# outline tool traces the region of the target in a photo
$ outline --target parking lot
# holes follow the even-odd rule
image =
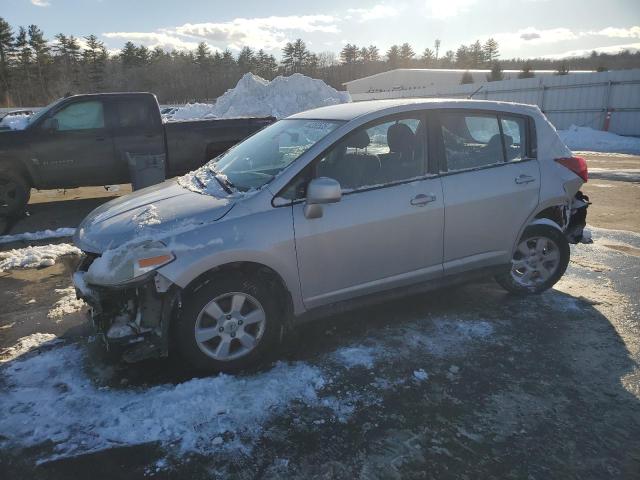
[[[572,260],[564,278],[549,292],[528,299],[509,296],[491,280],[377,305],[309,324],[289,338],[270,366],[243,375],[196,378],[175,359],[124,365],[102,350],[87,327],[82,308],[68,307],[70,277],[78,258],[70,256],[47,268],[10,270],[0,273],[0,349],[5,362],[0,369],[0,470],[5,478],[200,478],[581,478],[638,478],[640,474],[640,254],[640,156],[586,154],[592,174],[584,190],[593,202],[588,218],[594,244],[572,246]],[[76,226],[85,214],[109,198],[128,192],[128,186],[33,193],[29,214],[14,225],[10,233]],[[18,339],[39,334],[50,340],[29,354]],[[1,244],[2,250],[24,247],[26,243]]]

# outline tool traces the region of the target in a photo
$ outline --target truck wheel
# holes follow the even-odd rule
[[[552,287],[562,276],[566,270],[570,259],[570,248],[567,240],[563,233],[553,227],[542,225],[535,225],[526,228],[513,255],[510,271],[495,277],[498,283],[504,288],[511,293],[519,295],[535,294],[540,293]]]
[[[13,216],[21,212],[26,206],[30,197],[30,185],[20,174],[12,171],[3,165],[0,165],[0,216]]]
[[[233,373],[258,364],[266,354],[273,350],[277,344],[282,323],[281,318],[282,313],[273,291],[268,288],[266,282],[259,282],[259,278],[249,278],[239,273],[226,273],[222,275],[217,275],[183,298],[183,306],[175,331],[178,348],[185,359],[199,370]]]

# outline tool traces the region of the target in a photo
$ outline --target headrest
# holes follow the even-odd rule
[[[415,141],[415,136],[408,125],[400,123],[397,123],[390,126],[387,131],[387,142],[391,152],[399,152],[414,147]]]
[[[346,147],[351,148],[356,148],[360,149],[368,147],[370,143],[370,138],[366,130],[360,130],[356,132],[349,135],[345,140]]]

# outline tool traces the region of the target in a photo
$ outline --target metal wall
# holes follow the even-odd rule
[[[480,84],[456,85],[361,93],[352,95],[353,101],[390,98],[415,97],[438,97],[465,98],[472,94],[474,99],[482,99],[515,102],[537,105],[558,129],[566,129],[572,125],[585,126],[600,130],[607,130],[622,135],[640,136],[640,69],[594,73],[587,73],[549,76],[491,82]]]

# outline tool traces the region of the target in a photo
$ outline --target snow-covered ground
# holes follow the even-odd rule
[[[610,132],[600,131],[587,127],[581,127],[573,125],[568,130],[558,130],[561,139],[571,150],[584,151],[612,152],[619,153],[640,154],[640,138],[620,136]]]
[[[246,375],[195,378],[179,384],[165,384],[152,387],[116,388],[100,385],[87,374],[87,349],[79,344],[58,345],[50,349],[52,337],[22,339],[19,353],[44,345],[48,348],[17,358],[7,364],[3,374],[7,386],[0,391],[0,411],[13,412],[0,423],[0,445],[30,447],[53,442],[53,450],[39,461],[47,461],[122,446],[158,442],[176,453],[193,452],[207,454],[217,451],[235,451],[248,453],[269,420],[294,408],[313,409],[318,422],[346,422],[355,411],[355,405],[373,405],[379,403],[382,391],[418,381],[427,381],[428,375],[423,367],[424,355],[443,358],[471,350],[475,342],[493,342],[494,327],[486,321],[466,318],[437,318],[433,320],[422,319],[368,338],[368,344],[342,347],[313,361],[279,362],[267,371]],[[345,381],[342,377],[355,368],[363,369],[371,379],[367,391],[333,391],[331,386]],[[406,371],[391,370],[385,373],[383,366],[393,361],[406,363]]]
[[[19,241],[29,241],[47,239],[53,238],[70,237],[75,233],[75,228],[60,228],[53,230],[47,229],[47,230],[17,234],[0,236],[0,244],[9,243]]]
[[[301,74],[295,74],[286,77],[280,76],[271,81],[266,80],[248,72],[239,81],[235,88],[229,90],[216,100],[216,104],[204,104],[200,103],[190,104],[180,108],[171,116],[173,120],[182,120],[204,118],[227,118],[257,116],[274,116],[278,118],[283,118],[296,113],[314,108],[348,102],[350,98],[349,93],[338,91],[326,84],[321,80],[308,77]]]
[[[81,251],[75,246],[68,244],[52,244],[40,246],[31,246],[19,249],[15,249],[7,251],[0,251],[0,272],[15,268],[36,268],[54,265],[60,256],[67,255],[80,255]]]

